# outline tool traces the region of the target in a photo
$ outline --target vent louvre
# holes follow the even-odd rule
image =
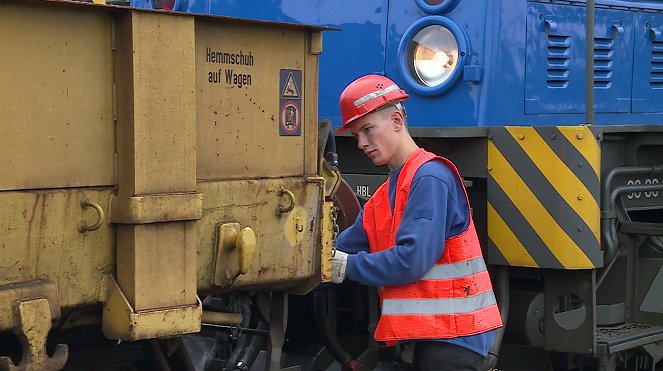
[[[613,66],[614,40],[610,38],[594,38],[594,87],[606,89],[610,88],[612,84]]]
[[[650,87],[653,89],[663,89],[663,41],[653,41],[652,48],[652,54],[651,67],[650,76],[651,74]]]
[[[547,53],[547,86],[550,88],[564,88],[568,86],[569,67],[569,59],[570,37],[568,36],[552,35],[548,34]]]

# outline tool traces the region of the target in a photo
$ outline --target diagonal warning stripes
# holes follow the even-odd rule
[[[491,130],[492,138],[488,145],[488,166],[489,170],[488,189],[488,233],[490,248],[497,249],[501,257],[510,265],[564,269],[582,269],[599,267],[603,265],[599,239],[600,210],[598,202],[600,186],[598,172],[600,157],[599,147],[587,127],[564,128],[505,127]],[[584,139],[586,143],[573,143],[574,138],[579,141]]]

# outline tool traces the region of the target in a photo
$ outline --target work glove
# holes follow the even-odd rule
[[[332,283],[342,283],[346,276],[346,272],[347,260],[348,254],[339,250],[335,250],[332,256]]]

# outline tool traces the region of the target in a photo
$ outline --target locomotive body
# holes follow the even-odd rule
[[[244,18],[319,24],[341,28],[325,34],[325,50],[320,63],[320,118],[340,127],[338,98],[343,88],[356,77],[374,72],[389,77],[411,94],[406,104],[409,130],[422,147],[453,160],[467,184],[474,218],[494,280],[506,325],[497,366],[503,369],[572,369],[584,366],[603,370],[628,369],[652,369],[661,357],[659,341],[663,338],[663,303],[657,295],[663,282],[663,95],[663,5],[659,1],[577,0],[445,0],[293,1],[230,2],[178,0],[172,6],[177,11],[220,14]],[[337,136],[335,144],[343,177],[360,198],[368,198],[386,178],[387,168],[375,169],[349,136]],[[366,303],[349,293],[339,313]],[[587,42],[587,24],[594,37]],[[375,313],[367,320],[371,329]]]

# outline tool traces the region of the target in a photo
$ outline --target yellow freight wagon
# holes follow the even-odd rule
[[[0,357],[0,370],[58,370],[65,366],[70,352],[65,344],[47,348],[47,337],[77,327],[102,329],[105,338],[139,345],[144,340],[200,332],[202,317],[213,324],[235,326],[243,322],[247,303],[265,320],[270,339],[270,369],[278,369],[286,322],[288,293],[306,293],[327,279],[333,238],[331,197],[338,175],[324,166],[318,151],[317,78],[322,28],[59,1],[0,1],[0,283]],[[203,309],[201,299],[213,294],[227,298],[215,313]],[[163,351],[164,360],[173,352]]]

